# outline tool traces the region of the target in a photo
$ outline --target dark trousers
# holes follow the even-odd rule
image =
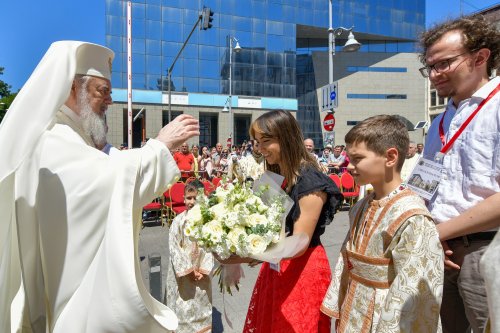
[[[470,332],[471,328],[473,333],[482,333],[486,325],[488,317],[488,308],[485,289],[484,282],[479,270],[479,263],[482,256],[491,240],[465,240],[460,238],[447,241],[449,246],[453,252],[451,259],[461,267],[460,271],[452,270],[445,270],[444,278],[443,295],[441,310],[441,318],[444,333],[455,333]]]

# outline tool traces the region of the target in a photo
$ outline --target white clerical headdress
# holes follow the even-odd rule
[[[105,78],[111,80],[112,59],[113,61],[114,53],[109,49],[95,44],[85,43],[78,48],[76,55],[76,74],[90,75]]]

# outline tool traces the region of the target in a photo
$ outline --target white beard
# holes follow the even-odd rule
[[[94,112],[91,107],[89,101],[87,94],[86,89],[81,89],[77,103],[79,107],[81,120],[84,133],[90,136],[97,147],[104,147],[107,142],[106,136],[107,132],[107,127],[105,118]]]

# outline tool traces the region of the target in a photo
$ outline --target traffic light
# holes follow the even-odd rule
[[[213,17],[214,13],[209,7],[205,7],[203,8],[202,17],[202,26],[203,30],[206,30],[211,28],[212,26]]]

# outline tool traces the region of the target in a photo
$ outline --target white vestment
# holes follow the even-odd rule
[[[138,259],[137,248],[142,206],[161,194],[178,173],[175,161],[162,143],[151,139],[141,150],[132,150],[113,158],[85,144],[81,137],[68,126],[57,124],[43,135],[32,159],[23,164],[16,174],[16,208],[20,234],[29,236],[20,240],[21,253],[24,247],[23,241],[36,243],[40,250],[30,254],[20,253],[22,257],[30,257],[30,262],[25,265],[25,289],[31,321],[35,331],[45,331],[45,320],[51,332],[165,332],[160,322],[163,315],[170,320],[173,315],[166,307],[152,298],[143,284]]]
[[[177,180],[179,171],[167,148],[160,141],[150,140],[145,147],[109,156],[89,145],[72,123],[63,124],[56,114],[68,96],[78,63],[78,55],[87,50],[101,48],[87,43],[69,41],[54,43],[17,97],[0,127],[0,217],[0,332],[163,332],[177,329],[177,318],[173,312],[150,295],[142,281],[137,250],[142,207],[165,191],[169,183]]]

